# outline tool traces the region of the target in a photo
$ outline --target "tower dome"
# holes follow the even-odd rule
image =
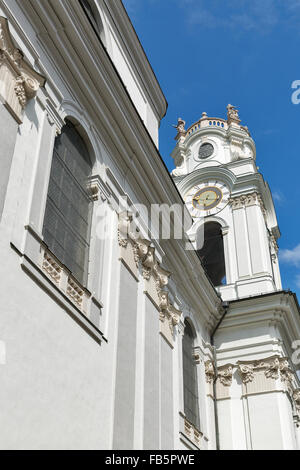
[[[227,119],[208,117],[206,112],[203,112],[201,118],[187,129],[185,129],[185,121],[179,117],[176,127],[177,133],[175,139],[177,143],[172,155],[176,167],[172,172],[173,177],[181,177],[201,167],[224,165],[232,164],[240,160],[244,160],[248,162],[248,172],[249,164],[255,172],[255,161],[256,151],[254,142],[247,127],[242,125],[239,117],[238,110],[230,103],[227,107]]]
[[[255,144],[250,135],[248,128],[242,125],[237,109],[229,104],[227,108],[227,119],[208,117],[206,113],[186,130],[184,120],[180,118],[177,125],[176,145],[172,154],[176,167],[171,173],[193,219],[193,224],[188,234],[206,269],[207,273],[225,301],[276,291],[281,288],[281,283],[277,252],[277,239],[280,235],[270,189],[259,172],[255,162],[256,155]]]

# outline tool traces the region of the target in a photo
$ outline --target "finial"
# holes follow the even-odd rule
[[[177,125],[173,125],[177,130],[177,136],[174,138],[177,140],[181,137],[186,135],[185,125],[186,123],[182,118],[178,118],[178,120]]]
[[[205,112],[202,113],[202,118],[206,118],[207,117],[207,113]]]
[[[227,107],[227,118],[228,124],[234,123],[238,124],[242,121],[239,118],[238,109],[234,106],[230,104],[228,104]]]

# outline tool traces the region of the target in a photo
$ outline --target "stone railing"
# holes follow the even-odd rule
[[[205,115],[199,120],[199,121],[195,123],[187,129],[186,133],[186,137],[190,136],[190,135],[199,130],[203,128],[210,127],[214,127],[226,130],[228,129],[228,124],[226,120],[218,118],[210,118]]]
[[[69,272],[55,257],[52,253],[42,246],[41,250],[40,267],[44,273],[67,297],[86,317],[88,313],[88,307],[91,296],[91,294],[72,277],[71,277]]]

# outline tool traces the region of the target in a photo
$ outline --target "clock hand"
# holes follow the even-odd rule
[[[194,199],[195,201],[199,201],[201,198],[201,196],[197,196],[199,197],[194,197]],[[213,199],[211,199],[208,195],[205,199],[205,201],[208,200],[215,200],[215,198]],[[220,198],[218,197],[216,198],[218,199]]]

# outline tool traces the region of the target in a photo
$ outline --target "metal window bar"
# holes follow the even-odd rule
[[[199,430],[199,414],[198,393],[197,372],[196,365],[193,353],[194,351],[194,336],[190,325],[186,323],[182,346],[183,350],[183,373],[184,395],[184,409],[185,415],[188,421],[192,424]]]
[[[86,146],[82,138],[71,123],[67,122],[62,131],[61,135],[56,138],[49,183],[43,231],[44,240],[50,251],[69,269],[72,274],[81,284],[85,284],[87,279],[88,258],[90,237],[92,202],[87,189],[87,182],[92,170],[92,166]]]

